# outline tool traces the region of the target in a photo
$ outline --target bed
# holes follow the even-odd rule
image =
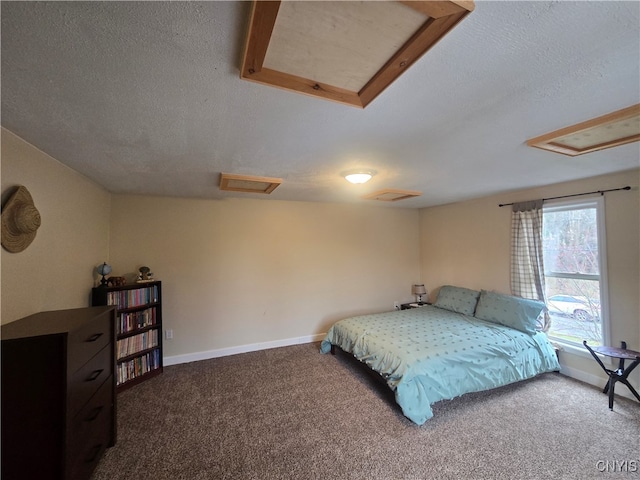
[[[393,392],[405,416],[419,426],[433,416],[431,405],[441,400],[452,399],[463,394],[491,389],[560,369],[555,352],[544,333],[536,330],[538,317],[545,305],[540,302],[484,291],[478,291],[452,286],[443,286],[434,304],[411,309],[352,317],[337,322],[330,328],[320,347],[322,353],[331,353],[336,346],[349,353],[381,375]]]

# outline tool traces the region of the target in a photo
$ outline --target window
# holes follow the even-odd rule
[[[606,344],[608,330],[606,300],[606,283],[604,213],[604,199],[600,197],[595,199],[562,202],[545,204],[543,210],[543,254],[545,266],[546,297],[551,319],[551,326],[547,335],[557,341],[572,345],[582,345],[582,340],[587,340],[590,345],[601,345]]]

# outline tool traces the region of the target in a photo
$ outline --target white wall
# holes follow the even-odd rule
[[[605,197],[606,240],[611,332],[611,344],[618,347],[624,339],[630,348],[640,351],[640,202],[639,197],[640,169],[620,173],[515,192],[431,208],[423,209],[420,216],[420,228],[422,267],[422,278],[428,288],[432,289],[431,299],[435,300],[435,288],[447,284],[510,293],[510,239],[511,211],[509,207],[498,208],[499,204],[630,186],[633,190],[607,193]],[[559,353],[564,372],[591,383],[604,384],[606,377],[589,355],[577,355],[565,351]],[[631,380],[638,388],[640,372],[635,372]],[[622,386],[617,391],[623,394],[627,387]]]
[[[1,323],[7,323],[40,311],[85,307],[89,305],[90,291],[94,281],[95,267],[107,259],[109,230],[110,196],[108,192],[87,179],[21,139],[2,127],[1,138],[2,197],[3,205],[15,185],[23,185],[27,187],[42,218],[42,223],[32,244],[24,252],[10,253],[2,248],[1,257],[2,282],[1,287],[2,311]]]
[[[209,357],[243,346],[311,336],[326,332],[334,321],[353,314],[392,310],[394,301],[411,301],[411,285],[419,281],[419,210],[249,199],[205,200],[114,195],[112,203],[110,258],[115,274],[131,275],[142,265],[148,265],[163,285],[165,327],[173,330],[174,338],[164,343],[166,357],[172,362]]]

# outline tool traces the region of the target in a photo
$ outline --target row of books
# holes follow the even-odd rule
[[[120,359],[146,349],[154,347],[158,345],[158,334],[159,332],[156,328],[143,333],[122,339],[117,341],[117,358]]]
[[[118,364],[117,369],[117,384],[120,385],[128,381],[141,376],[160,367],[160,350],[155,350],[142,356],[129,361]]]
[[[156,285],[137,289],[114,291],[107,292],[107,305],[116,305],[118,309],[133,307],[158,302],[158,287]]]
[[[149,326],[157,324],[156,309],[157,308],[153,307],[148,309],[140,311],[122,313],[118,315],[117,333],[119,334],[126,333]]]

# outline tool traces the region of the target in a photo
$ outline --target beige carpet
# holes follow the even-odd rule
[[[419,427],[405,418],[394,401],[392,392],[368,370],[342,352],[335,356],[319,354],[319,344],[305,344],[168,367],[163,374],[118,395],[118,443],[107,452],[94,473],[93,480],[142,479],[484,479],[607,479],[640,477],[640,403],[617,397],[613,413],[607,409],[607,397],[598,389],[554,373],[487,392],[468,395],[434,405],[434,418]]]

